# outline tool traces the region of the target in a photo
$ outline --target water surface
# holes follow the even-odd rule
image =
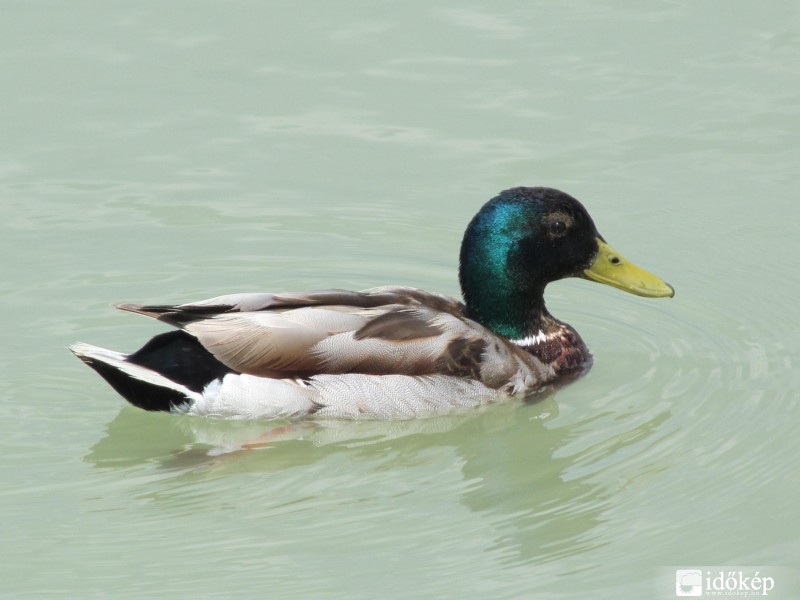
[[[3,398],[0,593],[7,597],[326,598],[576,598],[675,597],[670,568],[699,565],[795,566],[800,549],[798,520],[798,246],[796,235],[800,121],[798,6],[790,0],[737,6],[721,2],[628,2],[370,3],[349,1],[333,3],[35,3],[9,8],[0,28],[5,99],[0,110],[0,246],[2,253]],[[112,301],[181,302],[229,292],[404,284],[456,295],[458,246],[466,223],[486,198],[514,185],[553,185],[583,200],[609,243],[676,286],[676,299],[652,302],[580,280],[559,282],[547,288],[550,311],[577,327],[596,357],[591,374],[536,405],[515,402],[465,414],[403,423],[232,423],[145,413],[127,406],[65,350],[75,340],[131,351],[162,327],[110,309]]]

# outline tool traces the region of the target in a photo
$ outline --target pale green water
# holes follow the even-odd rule
[[[35,2],[6,6],[0,28],[3,101],[0,105],[0,250],[2,257],[3,395],[0,592],[4,597],[227,598],[674,598],[674,566],[796,567],[800,552],[798,399],[798,166],[800,162],[800,10],[793,0],[766,3],[694,2],[472,2],[156,3]],[[557,186],[583,200],[611,244],[676,287],[674,301],[648,301],[582,281],[559,282],[547,290],[551,311],[576,326],[596,356],[590,375],[536,406],[505,405],[470,414],[411,423],[349,423],[273,430],[273,424],[212,422],[133,410],[64,349],[76,340],[132,351],[160,326],[108,308],[111,301],[189,301],[227,292],[405,284],[457,295],[457,253],[463,228],[482,202],[501,189],[519,184]],[[783,577],[784,597],[800,597],[800,588]]]

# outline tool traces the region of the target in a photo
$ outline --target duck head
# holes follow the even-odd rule
[[[543,297],[545,286],[552,281],[568,277],[579,277],[606,284],[637,295],[654,298],[674,296],[674,289],[656,276],[636,266],[611,247],[598,232],[590,215],[578,200],[558,190],[540,187],[519,187],[504,191],[484,205],[467,227],[461,247],[459,276],[468,316],[497,333],[511,339],[518,339],[542,329],[542,320],[548,316]]]

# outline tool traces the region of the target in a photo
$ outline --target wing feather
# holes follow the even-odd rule
[[[466,318],[463,305],[453,298],[406,287],[384,287],[358,292],[331,290],[306,292],[233,294],[180,305],[150,305],[120,304],[119,308],[161,320],[183,329],[192,335],[222,363],[240,373],[277,378],[356,373],[371,375],[402,375],[423,376],[436,374],[480,381],[492,388],[526,386],[531,382],[518,379],[544,377],[543,366],[527,353]]]

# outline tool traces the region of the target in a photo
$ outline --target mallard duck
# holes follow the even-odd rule
[[[178,329],[152,337],[142,348],[128,355],[78,342],[70,349],[132,404],[146,410],[240,419],[318,417],[390,419],[415,417],[461,407],[475,407],[515,396],[525,396],[582,374],[591,364],[591,354],[574,328],[552,316],[546,309],[543,294],[547,283],[567,277],[582,277],[646,297],[673,297],[673,287],[627,261],[603,239],[586,209],[576,199],[561,191],[540,187],[518,187],[504,191],[485,204],[467,226],[460,251],[459,278],[464,301],[410,287],[381,287],[358,292],[339,290],[281,293],[240,293],[179,305],[117,304],[120,309],[155,318]]]

